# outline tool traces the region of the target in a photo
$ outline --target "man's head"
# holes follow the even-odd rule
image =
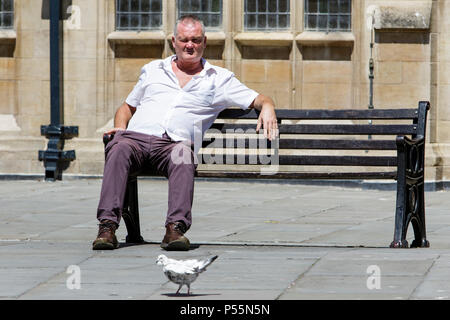
[[[187,15],[181,17],[178,19],[174,29],[174,35],[172,38],[172,43],[178,58],[186,62],[195,63],[201,60],[206,44],[206,40],[204,24],[198,17],[191,15]]]

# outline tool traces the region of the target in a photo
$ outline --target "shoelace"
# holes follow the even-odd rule
[[[106,231],[111,231],[115,229],[115,227],[114,223],[106,222],[107,223],[102,223],[98,224],[99,226],[99,233],[105,232]]]
[[[179,231],[184,234],[186,231],[186,230],[183,223],[174,223],[175,225],[174,229]]]

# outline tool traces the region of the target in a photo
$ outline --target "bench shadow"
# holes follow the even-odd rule
[[[119,245],[120,246],[116,249],[119,249],[136,246],[147,245],[158,245],[158,247],[160,243],[147,241],[142,241],[144,242],[136,243],[132,243],[120,242]],[[189,251],[195,250],[199,248],[201,246],[197,244],[191,244],[190,247]]]
[[[160,294],[168,297],[181,298],[196,297],[207,296],[222,295],[220,294],[196,294],[178,293],[180,294],[172,293],[164,293]]]

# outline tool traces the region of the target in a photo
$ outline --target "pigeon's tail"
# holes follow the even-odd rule
[[[207,266],[208,266],[218,258],[218,255],[216,255],[204,261],[202,265],[198,268],[198,271],[201,272],[205,271]]]

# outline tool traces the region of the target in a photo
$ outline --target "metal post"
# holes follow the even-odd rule
[[[374,46],[374,16],[372,16],[371,40],[370,45],[370,49],[369,70],[369,102],[368,109],[374,109],[373,100],[373,91],[374,71],[373,48]],[[368,135],[368,140],[372,139],[372,135]],[[369,125],[373,124],[372,123],[372,120],[368,121]]]
[[[41,126],[41,135],[45,135],[49,140],[46,151],[39,150],[39,161],[44,161],[45,171],[45,180],[53,181],[62,179],[62,171],[67,168],[70,162],[75,159],[75,150],[63,151],[65,138],[66,140],[78,135],[78,126],[64,126],[63,89],[63,31],[62,6],[60,0],[50,0],[49,6],[50,28],[50,88],[51,108],[50,125],[45,126]]]

